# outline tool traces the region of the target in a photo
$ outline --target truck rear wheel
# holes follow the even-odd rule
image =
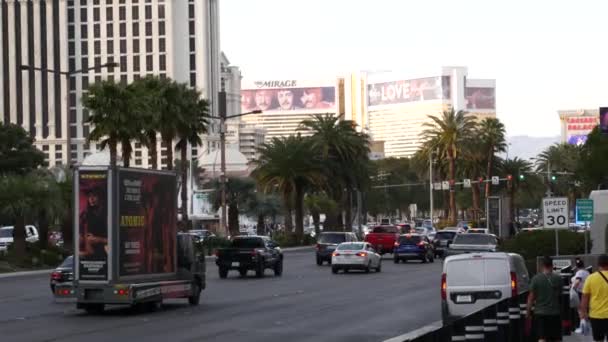
[[[189,304],[193,306],[199,305],[200,299],[201,290],[200,286],[197,281],[192,284],[192,294],[188,299]]]
[[[277,276],[281,276],[283,271],[283,261],[281,260],[277,262],[274,267],[274,275]]]
[[[257,266],[256,264],[255,274],[256,272],[256,277],[261,278],[264,276],[264,262],[263,260],[259,260]]]
[[[218,269],[219,273],[219,277],[223,279],[227,278],[228,270],[224,268],[221,267]]]

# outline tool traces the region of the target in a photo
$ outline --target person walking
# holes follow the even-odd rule
[[[532,279],[530,285],[530,289],[527,301],[527,319],[532,319],[532,308],[534,305],[534,319],[536,330],[536,334],[539,338],[539,342],[562,341],[562,333],[560,309],[560,301],[562,285],[561,277],[553,273],[553,262],[551,258],[547,256],[543,258],[542,265],[543,271],[535,275]]]
[[[579,313],[581,319],[589,319],[591,324],[592,332],[594,341],[604,341],[608,336],[608,255],[603,254],[598,257],[598,263],[599,271],[588,276],[584,284],[582,294],[583,292]]]
[[[589,275],[589,273],[585,268],[583,260],[582,261],[578,256],[575,260],[575,274],[571,280],[571,288],[570,292],[571,300],[570,299],[572,309],[575,309],[576,315],[575,319],[574,326],[579,326],[580,322],[580,317],[578,317],[578,312],[580,308],[580,302],[582,299],[582,293],[584,284],[586,280]],[[575,332],[582,332],[580,326]]]

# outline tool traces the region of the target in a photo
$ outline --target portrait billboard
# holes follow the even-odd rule
[[[80,280],[90,280],[103,281],[108,279],[108,255],[109,251],[108,238],[108,175],[107,171],[80,170],[78,174],[78,193],[77,197],[78,213],[78,220],[77,224],[78,230],[78,276]]]
[[[211,193],[207,192],[197,192],[192,195],[193,207],[193,216],[213,216],[217,213],[213,210],[213,206],[211,202]]]
[[[368,84],[367,88],[368,92],[368,107],[376,106],[400,104],[417,101],[440,100],[446,100],[450,99],[450,80],[449,76],[442,76],[440,77],[431,77],[407,80],[402,80]]]
[[[336,93],[335,86],[302,86],[299,82],[295,81],[257,81],[252,84],[252,88],[244,88],[241,92],[241,108],[243,112],[247,112],[255,110],[261,110],[264,112],[279,112],[302,111],[332,112],[335,111],[336,101]]]
[[[466,109],[484,109],[495,110],[496,106],[495,92],[495,88],[491,87],[466,87],[465,89]]]
[[[176,209],[177,205],[176,178],[171,174],[145,173],[129,170],[120,170],[119,177],[119,203],[118,207],[119,213],[119,276],[123,277],[169,273],[175,273],[174,251],[176,247],[177,221]]]
[[[599,113],[600,125],[600,129],[601,133],[608,135],[608,107],[600,107]]]

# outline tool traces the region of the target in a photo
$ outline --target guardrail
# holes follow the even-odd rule
[[[400,337],[398,341],[407,342],[433,342],[456,341],[482,341],[517,342],[538,341],[534,327],[526,331],[526,307],[528,292],[526,291],[515,297],[507,298],[476,312],[470,314],[446,325],[424,327],[413,332]],[[569,282],[572,275],[569,268],[564,268],[560,274],[564,284],[561,294],[561,305],[562,331],[564,336],[571,335],[576,323],[576,313],[569,306]]]

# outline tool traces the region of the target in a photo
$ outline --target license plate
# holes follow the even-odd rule
[[[446,246],[447,245],[447,241],[440,241],[440,245],[442,246]]]
[[[456,298],[456,302],[459,303],[471,303],[472,301],[472,296],[470,295],[457,295]]]
[[[238,262],[232,262],[232,267],[239,267],[240,265],[240,263]]]

